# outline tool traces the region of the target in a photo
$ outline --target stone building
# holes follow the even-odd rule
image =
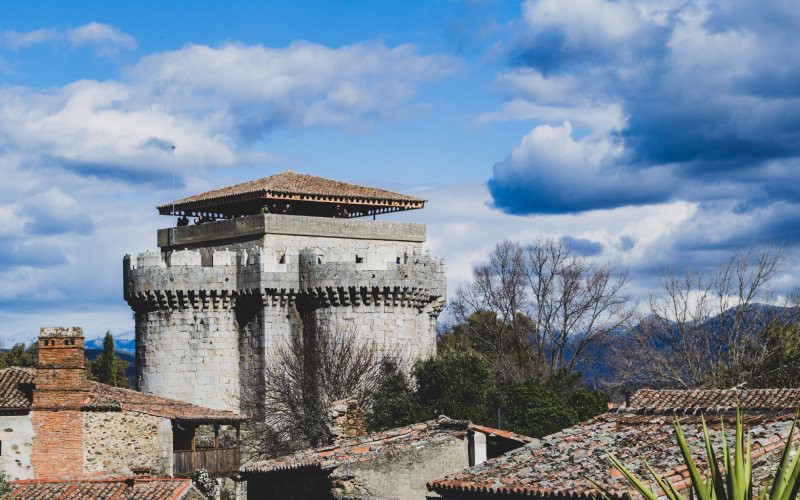
[[[284,500],[350,498],[405,499],[426,497],[426,482],[450,473],[456,472],[532,442],[532,438],[473,424],[468,421],[440,417],[438,419],[358,437],[349,437],[346,432],[341,439],[329,446],[301,451],[288,456],[249,464],[243,467],[241,473],[247,481],[247,493],[249,499],[280,499]]]
[[[0,466],[13,479],[49,479],[70,480],[131,474],[136,471],[157,476],[185,475],[207,464],[216,466],[218,475],[235,474],[239,464],[238,445],[222,447],[217,439],[212,448],[202,450],[195,448],[195,430],[202,425],[231,427],[236,430],[243,419],[232,412],[209,409],[179,401],[86,380],[84,342],[81,328],[42,328],[38,344],[38,368],[7,368],[0,371]]]
[[[363,339],[372,339],[385,352],[410,361],[435,352],[437,317],[445,302],[445,278],[443,261],[428,256],[423,247],[426,236],[424,224],[355,219],[361,217],[424,207],[425,199],[287,171],[276,175],[185,198],[158,207],[161,214],[179,216],[177,227],[158,230],[158,251],[124,256],[124,297],[135,312],[137,382],[141,390],[217,409],[236,410],[243,385],[255,391],[263,381],[265,363],[295,328],[305,333],[311,323],[325,324],[328,329],[353,331]],[[195,225],[189,225],[189,217],[197,218]]]
[[[757,487],[766,483],[773,477],[800,406],[800,389],[640,390],[630,399],[630,404],[532,442],[522,447],[464,470],[452,473],[430,482],[427,488],[446,499],[463,500],[523,498],[557,499],[598,497],[593,481],[612,494],[612,498],[639,498],[637,494],[606,458],[606,452],[614,453],[633,474],[645,481],[652,481],[647,465],[660,477],[671,483],[680,494],[688,496],[691,481],[673,430],[673,419],[678,416],[689,447],[701,462],[705,456],[702,415],[706,420],[716,451],[720,450],[722,441],[720,429],[723,422],[730,442],[737,411],[741,411],[742,418],[752,437],[753,482]],[[657,485],[649,482],[654,491],[661,492]],[[795,433],[795,444],[800,437]]]

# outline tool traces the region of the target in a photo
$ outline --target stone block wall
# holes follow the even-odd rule
[[[30,479],[34,477],[34,472],[31,459],[34,435],[31,417],[27,414],[22,415],[0,415],[0,469],[4,470],[12,480],[25,479]]]
[[[172,443],[172,425],[170,420],[136,412],[122,411],[120,412],[85,412],[83,421],[84,447],[82,464],[84,472],[87,476],[117,474],[130,474],[133,467],[150,467],[155,476],[171,476],[173,468]]]
[[[332,331],[357,332],[359,337],[373,343],[384,355],[395,358],[403,365],[410,366],[414,360],[427,357],[435,353],[436,341],[436,323],[434,318],[413,308],[381,304],[368,306],[328,307],[317,309],[317,316],[319,320],[329,325]]]
[[[239,370],[238,326],[234,309],[223,308],[218,310],[190,309],[172,309],[141,312],[136,315],[136,343],[137,382],[140,390],[216,409],[236,408],[238,404]]]

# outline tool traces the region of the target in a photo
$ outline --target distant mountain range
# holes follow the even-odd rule
[[[577,365],[577,369],[582,373],[584,382],[591,387],[602,385],[602,380],[610,380],[613,376],[614,370],[612,365],[614,361],[609,346],[603,345],[590,345],[585,352],[585,360]],[[756,330],[764,328],[770,320],[778,320],[787,324],[800,321],[800,310],[795,307],[785,307],[762,304],[751,304],[745,311],[745,321],[749,328]],[[708,319],[703,325],[711,331],[721,332],[723,322],[729,324],[734,321],[737,313],[735,308],[730,308],[721,314]],[[632,341],[629,332],[619,334],[614,341],[620,346]]]
[[[135,339],[114,338],[115,349],[118,353],[125,352],[132,354],[135,353]],[[85,340],[85,345],[86,349],[97,349],[102,350],[104,338],[102,337],[92,339]]]

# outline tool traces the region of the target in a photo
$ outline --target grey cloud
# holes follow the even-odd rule
[[[575,254],[583,256],[596,256],[601,254],[604,248],[602,244],[588,239],[580,238],[567,235],[561,238],[561,241]]]
[[[553,171],[560,166],[534,158],[514,162],[508,159],[496,163],[490,185],[495,205],[513,213],[569,213],[617,206],[658,203],[674,199],[700,202],[737,199],[757,206],[778,200],[800,202],[800,169],[794,168],[800,157],[800,102],[798,95],[800,55],[794,48],[800,20],[795,6],[782,1],[746,2],[681,3],[652,17],[641,15],[653,6],[637,1],[639,16],[635,21],[625,18],[630,26],[614,37],[604,35],[602,22],[634,2],[587,2],[605,10],[606,15],[579,22],[557,14],[576,2],[526,1],[526,10],[548,9],[553,22],[530,26],[510,56],[512,65],[521,65],[549,78],[569,78],[577,94],[600,105],[610,102],[620,104],[625,120],[613,129],[593,132],[617,141],[623,152],[614,162],[604,162],[602,171],[580,162],[573,170],[584,173],[563,178]],[[519,93],[518,99],[533,99],[530,95]],[[667,173],[654,181],[653,172]],[[773,174],[781,170],[780,180]]]

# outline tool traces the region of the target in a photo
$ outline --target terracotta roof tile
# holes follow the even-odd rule
[[[158,206],[162,212],[173,207],[178,210],[204,202],[213,201],[226,202],[243,197],[277,197],[296,196],[300,199],[332,201],[346,203],[379,204],[377,205],[408,204],[417,205],[420,209],[424,204],[424,199],[383,189],[363,186],[290,171],[284,172],[191,196]]]
[[[593,497],[596,492],[589,479],[593,480],[620,496],[630,492],[626,483],[606,459],[605,452],[612,452],[631,470],[641,478],[650,477],[643,463],[648,462],[659,474],[671,479],[681,490],[688,487],[687,472],[675,438],[672,422],[674,409],[684,409],[718,415],[707,419],[716,447],[720,445],[720,419],[724,419],[729,430],[736,416],[731,412],[731,391],[641,391],[632,398],[632,409],[621,408],[530,443],[520,448],[463,471],[429,483],[428,488],[441,494],[457,491],[465,492],[514,493],[545,497]],[[745,425],[750,429],[753,441],[754,476],[757,482],[763,481],[773,473],[794,418],[795,400],[794,391],[750,390],[737,391]],[[697,415],[684,413],[680,419],[689,444],[699,459],[704,459],[701,420]]]
[[[714,413],[735,411],[738,406],[743,410],[769,412],[780,412],[797,410],[800,406],[800,389],[791,388],[789,389],[752,389],[748,390],[736,389],[719,390],[713,389],[683,390],[657,390],[645,389],[637,391],[631,398],[629,411],[634,411],[640,413]]]
[[[134,390],[115,387],[93,381],[87,381],[88,397],[83,406],[85,410],[100,411],[118,411],[122,410],[135,411],[174,420],[201,421],[240,421],[246,419],[232,412],[211,409],[176,400]],[[26,384],[33,386],[36,372],[34,368],[21,368],[13,367],[0,370],[0,409],[11,410],[30,410],[31,402],[27,394],[23,389]]]
[[[439,419],[418,423],[404,427],[387,430],[362,437],[339,441],[333,445],[305,450],[283,457],[249,464],[241,469],[246,473],[268,473],[276,471],[311,467],[326,470],[331,470],[345,464],[361,461],[373,460],[385,454],[401,449],[421,448],[464,438],[468,430],[476,430],[520,442],[532,442],[532,438],[487,427],[475,425],[465,420],[455,420],[440,416]]]
[[[166,478],[147,479],[117,478],[115,479],[63,481],[33,480],[21,480],[12,482],[13,492],[12,497],[21,500],[82,499],[89,498],[99,500],[112,499],[171,499],[178,500],[184,497],[192,488],[191,480]]]
[[[230,411],[216,410],[199,406],[185,402],[138,391],[111,386],[92,381],[87,382],[90,392],[90,399],[85,403],[84,407],[89,410],[120,409],[139,412],[170,419],[200,421],[240,421],[246,419]]]
[[[24,390],[24,386],[32,384],[36,369],[30,368],[11,367],[0,370],[0,409],[11,410],[25,410],[29,408],[31,403],[30,398],[30,394]]]

